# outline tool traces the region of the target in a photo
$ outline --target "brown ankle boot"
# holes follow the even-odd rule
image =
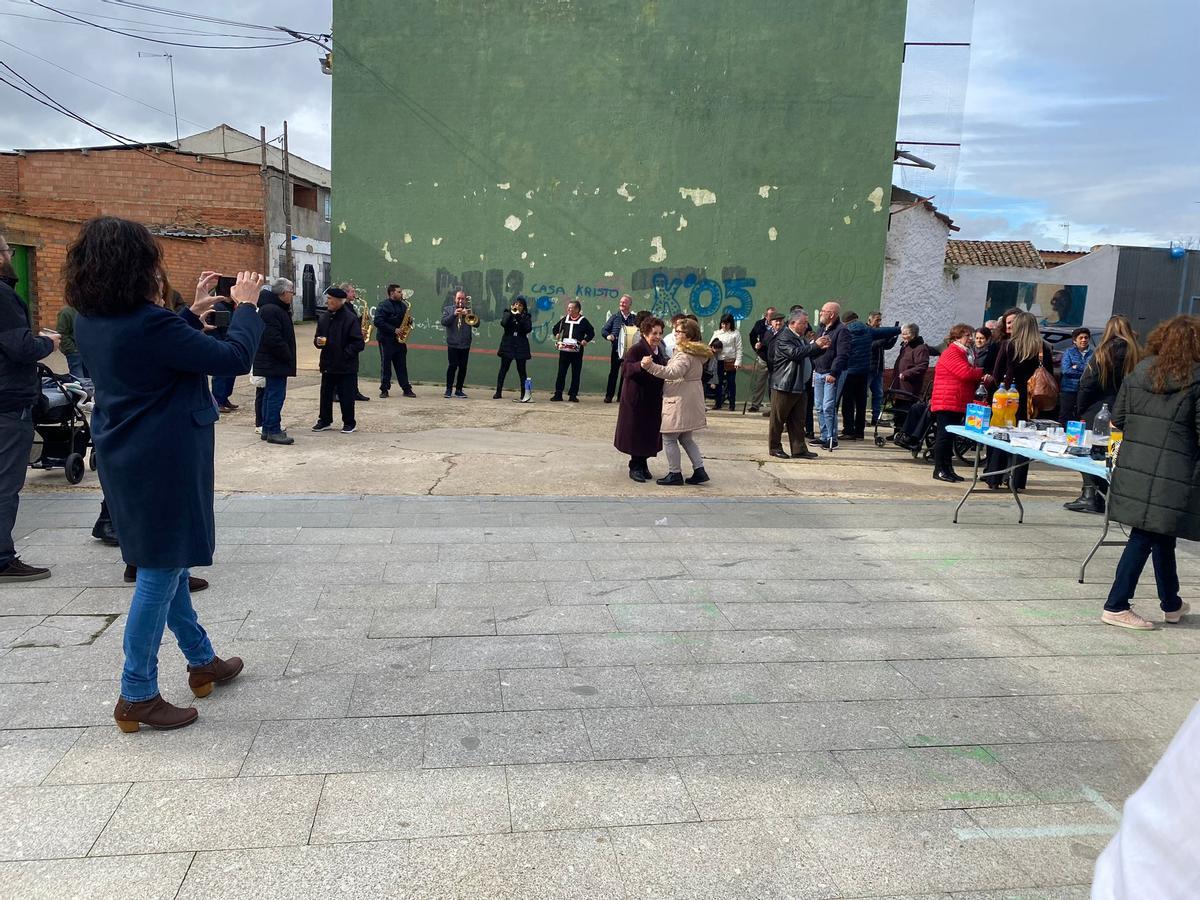
[[[180,708],[166,701],[159,694],[149,700],[138,702],[131,702],[119,697],[114,712],[114,718],[119,729],[127,733],[137,732],[141,724],[160,730],[169,730],[186,726],[197,720],[198,712],[195,708]]]
[[[223,660],[215,656],[212,661],[201,667],[188,666],[188,677],[189,685],[196,697],[206,697],[212,692],[214,684],[230,681],[242,671],[244,663],[240,657],[233,657],[228,660]]]

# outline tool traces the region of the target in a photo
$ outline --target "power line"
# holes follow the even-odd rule
[[[173,113],[152,105],[143,101],[60,65],[8,41],[0,39],[0,43],[43,62],[57,69],[116,95],[132,101],[140,105],[168,116],[173,116]],[[181,120],[200,128],[205,128],[205,125],[180,117]]]
[[[30,0],[31,4],[75,22],[93,27],[103,31],[143,41],[171,46],[199,49],[217,49],[240,50],[269,49],[287,46],[306,41],[309,38],[300,37],[293,40],[266,44],[228,45],[211,45],[172,41],[149,37],[125,30],[110,27],[97,22],[91,21],[34,0]]]
[[[246,40],[261,40],[261,35],[238,34],[230,32],[220,32],[183,26],[172,26],[167,23],[155,22],[111,16],[63,7],[61,12],[76,13],[138,27],[130,27],[125,30],[142,34],[180,35],[191,35],[213,37],[223,36]],[[55,23],[67,24],[61,20],[30,16],[19,13],[0,12],[3,15]],[[28,0],[7,0],[15,6],[30,6]],[[69,23],[83,25],[82,21]]]
[[[201,21],[210,23],[263,30],[273,32],[279,30],[277,26],[270,26],[201,15],[194,13],[165,9],[144,3],[132,2],[125,0],[102,0],[102,2],[165,16],[176,17],[196,21]]]

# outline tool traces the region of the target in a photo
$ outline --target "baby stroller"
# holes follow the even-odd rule
[[[882,415],[875,421],[874,430],[874,443],[879,447],[884,447],[889,440],[899,446],[905,446],[897,437],[903,433],[909,412],[918,399],[917,396],[901,388],[893,386],[886,391],[884,397],[884,413],[890,411],[892,417],[888,420]],[[887,436],[881,434],[881,426],[891,423],[892,433]]]
[[[30,468],[45,470],[63,468],[69,484],[79,484],[84,475],[84,458],[91,448],[89,466],[94,472],[97,463],[87,416],[93,398],[92,383],[86,379],[77,379],[71,375],[58,375],[42,364],[38,364],[38,372],[41,382],[41,392],[33,408],[32,417],[36,435],[34,448],[37,458],[31,459]]]
[[[930,462],[933,458],[933,449],[937,432],[936,421],[930,408],[930,398],[931,390],[927,388],[924,397],[911,403],[898,423],[892,438],[894,444],[910,451],[914,459],[921,458]],[[967,438],[955,436],[952,441],[952,453],[961,461],[965,461],[972,450],[973,442]]]

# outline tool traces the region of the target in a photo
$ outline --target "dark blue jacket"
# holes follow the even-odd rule
[[[259,316],[265,326],[253,364],[253,372],[256,376],[269,377],[294,377],[296,373],[297,353],[293,318],[291,308],[269,289],[262,289],[258,302]]]
[[[850,374],[867,374],[872,370],[873,360],[873,346],[875,341],[887,339],[899,335],[900,329],[895,327],[883,328],[871,328],[859,319],[846,324],[850,337],[851,347],[846,371]]]
[[[396,301],[390,297],[385,297],[375,308],[372,323],[375,329],[376,339],[379,344],[397,344],[398,340],[395,329],[401,326],[410,308],[410,304],[403,300]]]
[[[840,376],[847,371],[850,355],[851,341],[849,329],[838,319],[828,326],[821,326],[817,331],[817,336],[829,336],[831,343],[827,349],[812,358],[814,372],[818,374]]]
[[[1061,361],[1061,377],[1060,390],[1064,393],[1073,393],[1078,392],[1081,379],[1088,363],[1094,354],[1094,350],[1090,346],[1086,351],[1080,352],[1076,346],[1072,345],[1063,353]]]
[[[19,412],[32,407],[40,392],[40,384],[36,363],[53,352],[54,347],[51,339],[31,334],[29,311],[15,291],[16,278],[0,278],[0,412]]]
[[[237,376],[249,372],[264,326],[252,305],[240,305],[233,316],[225,342],[216,340],[202,332],[200,322],[188,309],[178,315],[150,303],[128,316],[77,316],[75,335],[95,383],[95,408],[92,419],[92,434],[99,462],[99,476],[126,563],[149,568],[180,568],[211,565],[215,544],[214,509],[214,426],[220,417],[208,387],[207,375]]]

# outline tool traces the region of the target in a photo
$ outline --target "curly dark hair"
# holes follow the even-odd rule
[[[161,296],[159,277],[164,277],[161,246],[146,227],[138,223],[114,217],[98,217],[85,222],[67,251],[63,272],[66,302],[83,315],[112,316],[128,314]]]
[[[1200,317],[1188,315],[1179,315],[1158,325],[1150,334],[1147,343],[1147,352],[1154,357],[1150,367],[1149,374],[1155,393],[1165,393],[1170,385],[1185,386],[1191,382],[1195,368],[1200,364]]]

